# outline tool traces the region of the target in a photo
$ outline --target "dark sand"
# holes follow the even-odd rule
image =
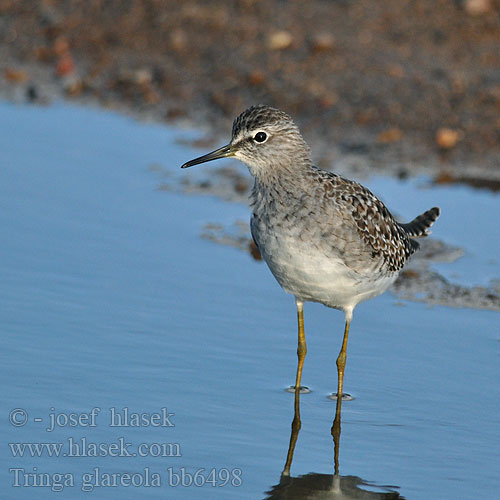
[[[344,172],[377,169],[403,175],[426,171],[440,182],[467,182],[499,189],[500,181],[500,0],[388,0],[376,3],[370,0],[313,0],[308,2],[271,0],[207,1],[130,0],[122,1],[3,0],[0,4],[0,92],[12,98],[41,101],[65,94],[74,98],[92,100],[160,120],[183,120],[206,129],[209,140],[227,138],[233,117],[250,104],[262,102],[282,108],[296,118],[313,150],[318,165]]]

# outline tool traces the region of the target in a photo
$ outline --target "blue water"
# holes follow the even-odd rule
[[[500,258],[497,250],[500,246],[500,232],[497,227],[500,216],[500,194],[484,190],[477,190],[462,186],[443,186],[431,187],[427,180],[401,182],[394,179],[380,177],[369,180],[368,184],[372,190],[381,196],[389,207],[395,207],[402,219],[409,220],[426,209],[438,205],[441,209],[439,221],[432,229],[432,233],[448,244],[462,248],[465,255],[451,265],[446,264],[434,267],[450,281],[468,286],[489,286],[492,279],[500,280]]]
[[[247,206],[159,190],[148,165],[159,162],[178,176],[179,165],[199,153],[177,142],[195,134],[136,121],[112,113],[58,104],[46,108],[1,104],[0,167],[0,297],[1,463],[2,499],[61,498],[130,499],[142,498],[209,499],[260,499],[279,482],[288,447],[294,397],[283,389],[294,381],[296,357],[296,322],[293,298],[282,292],[265,266],[244,253],[198,238],[206,222],[231,223],[248,217]],[[350,335],[345,387],[356,399],[343,405],[340,473],[378,485],[391,485],[407,499],[497,499],[500,486],[498,436],[500,353],[498,313],[468,309],[452,309],[399,301],[387,294],[357,307]],[[306,304],[305,314],[308,349],[303,380],[313,391],[301,398],[302,424],[291,475],[333,474],[333,446],[330,431],[336,404],[325,397],[336,388],[335,360],[343,328],[343,314],[318,305]],[[492,220],[484,217],[483,209],[498,209],[498,197],[464,188],[419,189],[418,185],[374,178],[369,185],[398,212],[409,217],[437,202],[447,210],[434,232],[449,243],[467,245],[480,282],[498,269],[498,237],[488,233]],[[15,443],[62,443],[60,456],[21,457]],[[111,427],[111,409],[143,415],[143,426]],[[68,440],[97,444],[106,456],[69,456]],[[453,271],[468,280],[475,276],[474,270],[457,262]],[[52,488],[39,486],[43,473],[51,474]],[[471,214],[466,225],[458,218],[461,213]],[[476,244],[463,235],[470,227]],[[51,430],[51,413],[59,419]],[[166,456],[152,456],[163,448]]]

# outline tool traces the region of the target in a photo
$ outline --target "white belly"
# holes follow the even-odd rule
[[[360,275],[346,266],[341,258],[330,255],[326,255],[318,249],[313,249],[310,245],[295,238],[277,238],[271,235],[260,247],[263,257],[273,274],[284,290],[294,295],[301,301],[310,301],[322,303],[327,306],[347,311],[353,309],[360,302],[374,297],[384,292],[396,279],[397,273],[390,274],[372,273],[368,275]]]

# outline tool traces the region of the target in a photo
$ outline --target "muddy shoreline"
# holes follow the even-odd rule
[[[213,0],[206,3],[135,0],[123,3],[27,0],[21,3],[10,1],[0,4],[0,96],[11,101],[44,104],[64,98],[86,105],[106,107],[143,119],[202,129],[204,137],[192,144],[203,152],[227,140],[233,117],[251,103],[264,102],[284,109],[295,117],[312,149],[317,165],[357,179],[375,173],[405,177],[426,174],[437,183],[459,183],[500,191],[500,2],[489,2],[487,11],[472,13],[465,2],[404,2],[390,0],[374,7],[369,0],[294,2],[240,0],[232,3]],[[453,306],[500,310],[499,284],[493,280],[490,287],[464,287],[450,282],[431,269],[432,262],[452,261],[460,257],[461,250],[431,239],[394,285],[393,291],[399,298]],[[212,195],[246,203],[250,180],[232,167],[213,169],[211,178],[180,182],[162,179],[160,164],[158,188]],[[201,237],[248,251],[258,258],[243,224],[225,228],[215,223],[204,228]]]
[[[437,2],[429,0],[410,2],[333,1],[291,2],[250,0],[197,2],[138,0],[128,2],[28,1],[4,1],[0,7],[0,93],[9,100],[43,102],[63,97],[117,109],[142,118],[193,125],[206,131],[207,141],[225,140],[233,117],[250,104],[262,102],[284,109],[296,119],[313,150],[313,156],[319,166],[353,176],[382,172],[402,176],[426,173],[443,183],[463,182],[496,190],[500,189],[500,1]]]

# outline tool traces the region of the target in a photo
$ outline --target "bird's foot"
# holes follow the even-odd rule
[[[343,393],[342,396],[342,401],[351,401],[355,399],[354,397],[347,393]],[[329,395],[328,394],[328,399],[335,400],[335,402],[338,398],[338,394],[337,393],[333,393]]]
[[[306,394],[311,392],[311,388],[310,390],[307,386],[300,386],[300,389],[299,393],[302,394]],[[287,392],[291,393],[295,393],[296,388],[295,385],[293,385],[285,389]]]

